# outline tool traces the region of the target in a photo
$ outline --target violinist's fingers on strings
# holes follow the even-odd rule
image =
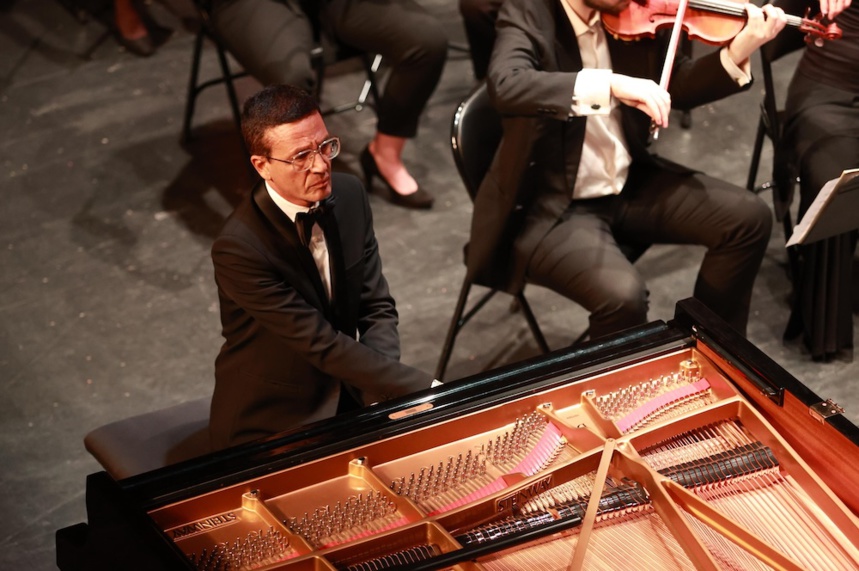
[[[772,4],[768,4],[762,7],[762,11],[764,15],[768,39],[773,39],[785,26],[787,21],[785,13],[783,9]]]
[[[762,8],[752,3],[748,3],[744,5],[747,15],[747,26],[757,25],[764,21],[764,13]]]
[[[820,12],[826,17],[831,20],[836,17],[851,5],[851,0],[820,0]]]
[[[743,65],[755,50],[767,42],[773,39],[786,24],[786,18],[782,9],[769,5],[760,8],[750,2],[745,4],[745,8],[747,16],[745,26],[728,45],[728,56],[738,65]]]

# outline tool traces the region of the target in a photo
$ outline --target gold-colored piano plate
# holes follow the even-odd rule
[[[748,545],[773,566],[791,568],[792,561],[732,519],[711,519],[711,504],[739,510],[730,500],[696,498],[655,470],[638,453],[683,434],[728,422],[741,426],[780,461],[774,475],[787,494],[802,495],[794,507],[832,538],[841,561],[859,560],[859,523],[787,443],[747,402],[734,384],[741,374],[709,352],[687,347],[432,425],[153,511],[151,515],[168,530],[226,512],[242,494],[257,488],[271,514],[285,529],[298,518],[321,518],[356,495],[375,494],[394,503],[394,514],[339,541],[310,542],[290,561],[265,565],[262,569],[340,569],[366,558],[393,561],[412,556],[411,549],[445,553],[462,548],[453,537],[519,511],[525,503],[548,489],[560,489],[593,473],[612,454],[608,472],[613,482],[645,490],[650,502],[616,515],[602,514],[593,529],[586,525],[584,569],[618,558],[633,567],[653,569],[717,569],[719,557],[743,558]],[[575,530],[523,546],[455,566],[460,571],[491,569],[565,569],[579,540]],[[469,456],[494,459],[471,480],[461,476]],[[698,392],[688,391],[677,371],[688,371],[691,360],[700,381],[685,383]],[[684,389],[647,392],[664,382]],[[549,460],[544,464],[529,461],[537,449]],[[627,555],[612,545],[625,541],[634,547]],[[693,396],[677,407],[676,394]],[[725,523],[711,532],[712,520]],[[200,533],[211,541],[221,535]],[[737,552],[736,541],[747,546]]]

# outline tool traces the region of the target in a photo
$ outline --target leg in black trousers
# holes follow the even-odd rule
[[[221,0],[216,2],[212,16],[213,25],[228,50],[251,75],[265,85],[288,84],[300,87],[312,93],[316,86],[316,79],[311,62],[310,51],[314,43],[314,31],[309,18],[301,8],[299,0]]]
[[[414,0],[331,0],[325,7],[324,19],[338,41],[371,53],[379,53],[392,68],[377,108],[378,122],[376,135],[361,154],[361,163],[368,181],[368,190],[373,190],[371,176],[382,180],[386,198],[395,204],[413,208],[429,208],[433,201],[432,196],[419,186],[402,161],[402,155],[405,143],[416,135],[420,116],[439,79],[447,56],[448,38],[441,24]]]
[[[592,338],[646,322],[648,292],[641,277],[619,248],[617,242],[691,244],[706,246],[707,250],[701,265],[693,294],[742,334],[746,332],[753,285],[767,246],[772,226],[772,215],[767,205],[754,194],[725,182],[700,174],[690,175],[654,170],[632,174],[621,196],[611,198],[572,202],[561,220],[538,246],[528,267],[528,278],[573,300],[589,311]]]
[[[441,24],[423,8],[411,0],[331,0],[324,11],[325,20],[338,41],[366,52],[380,54],[391,71],[377,107],[379,133],[411,139],[416,135],[421,114],[439,81],[446,60],[448,39]]]

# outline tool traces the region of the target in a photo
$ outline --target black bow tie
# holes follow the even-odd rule
[[[333,212],[334,200],[334,196],[330,196],[322,201],[316,206],[305,212],[300,212],[296,214],[295,221],[296,228],[300,242],[306,247],[309,245],[312,233],[313,225],[319,224],[320,228],[324,228],[324,222],[327,216]]]

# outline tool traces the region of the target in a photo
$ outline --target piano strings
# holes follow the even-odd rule
[[[409,498],[425,511],[432,515],[445,512],[500,491],[507,486],[501,476],[493,476],[490,467],[495,474],[518,473],[530,476],[544,470],[559,458],[566,447],[566,441],[559,428],[537,411],[516,420],[512,429],[500,434],[484,443],[439,463],[423,467],[407,476],[402,476],[393,480],[390,485],[391,490],[398,494]]]
[[[224,542],[216,545],[210,549],[202,549],[199,555],[195,552],[187,556],[196,571],[236,571],[242,569],[255,567],[282,560],[289,544],[288,538],[277,529],[270,527],[266,532],[260,530],[249,533],[244,540],[237,539],[233,542]]]
[[[316,508],[312,513],[305,512],[301,518],[291,517],[283,522],[292,533],[302,536],[314,547],[325,547],[381,531],[398,523],[402,526],[406,521],[399,522],[390,516],[396,516],[396,504],[384,494],[376,491],[353,495],[343,501],[338,499],[333,506],[329,504]],[[360,528],[359,533],[354,532],[356,528]]]
[[[807,569],[856,569],[859,562],[854,547],[831,526],[821,521],[806,495],[788,476],[780,472],[778,461],[770,448],[753,439],[738,421],[726,421],[681,435],[662,444],[642,451],[642,458],[663,476],[693,491],[720,511]],[[600,499],[597,522],[585,561],[588,569],[622,569],[632,560],[643,569],[693,569],[694,565],[650,503],[646,491],[639,484],[629,481],[616,482],[609,479]],[[461,546],[491,542],[562,519],[569,519],[574,526],[580,524],[589,498],[593,473],[559,485],[533,498],[521,507],[518,514],[454,534]],[[564,569],[579,539],[574,531],[561,537],[552,536],[479,560],[486,570]],[[686,520],[721,566],[728,569],[770,569],[767,565],[682,509]],[[365,569],[374,569],[372,560],[368,560]]]
[[[593,401],[596,408],[603,416],[614,422],[623,434],[644,428],[658,421],[676,417],[698,409],[714,401],[709,382],[701,376],[700,367],[696,361],[689,359],[680,363],[679,370],[649,380],[598,396]]]
[[[441,551],[437,545],[433,544],[425,544],[416,546],[408,549],[395,552],[387,555],[362,562],[355,563],[345,567],[345,571],[374,571],[388,569],[396,567],[401,568],[406,567],[410,564],[428,560],[437,555],[441,554]]]
[[[859,568],[859,556],[853,546],[821,512],[813,506],[813,501],[789,475],[780,471],[778,463],[770,450],[754,440],[738,420],[728,420],[681,435],[666,443],[642,451],[643,459],[660,472],[690,489],[714,507],[807,569],[826,571]],[[738,560],[744,569],[764,569],[768,568],[692,516],[686,514],[687,519],[699,534],[719,561]],[[678,478],[667,464],[673,463],[677,458],[694,468],[685,470],[686,476]]]

